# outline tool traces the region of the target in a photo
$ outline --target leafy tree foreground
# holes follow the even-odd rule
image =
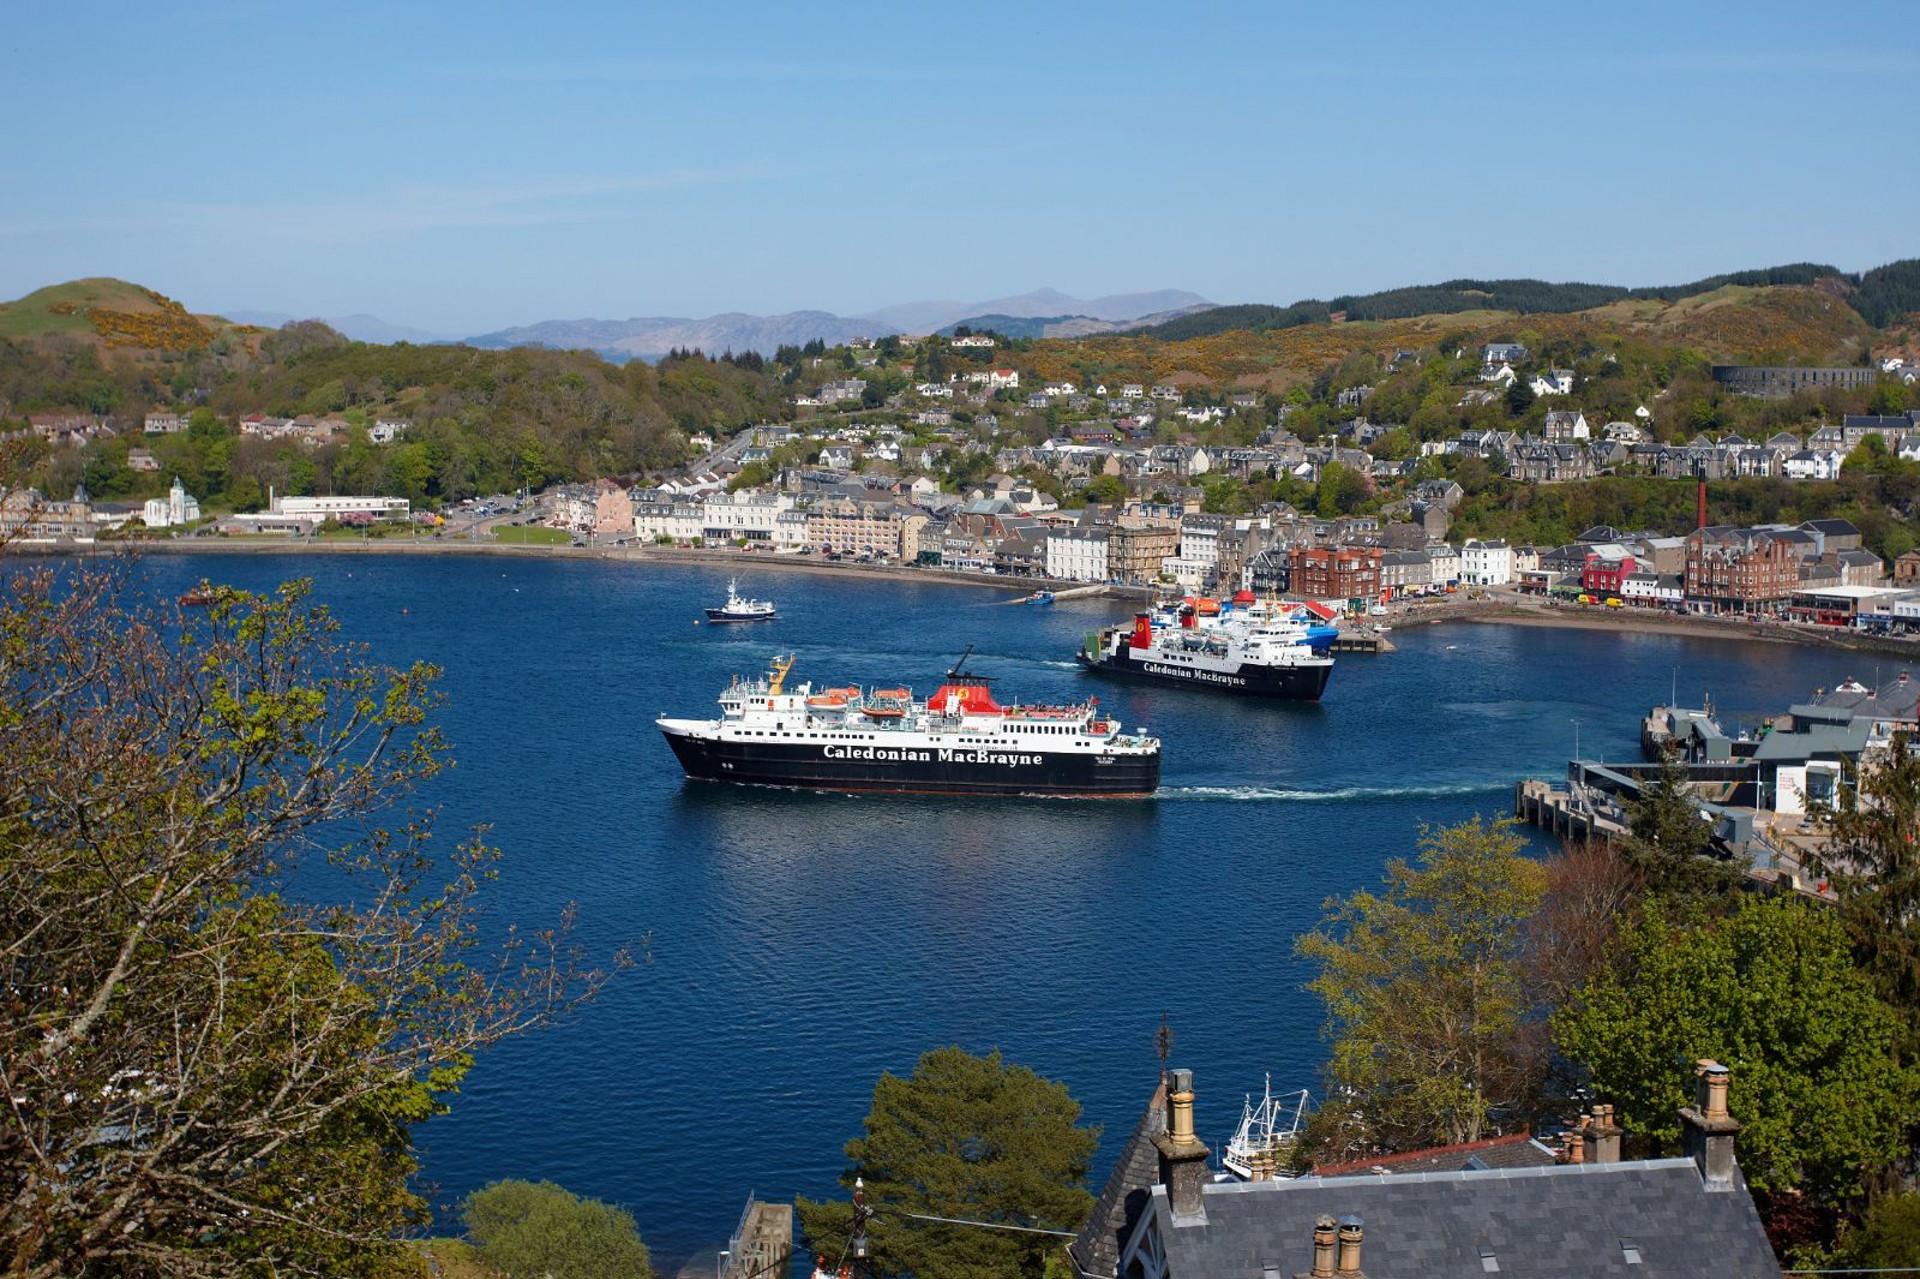
[[[861,1177],[874,1217],[870,1230],[874,1274],[922,1279],[1039,1276],[1059,1241],[1040,1235],[924,1222],[909,1213],[1017,1226],[1077,1230],[1093,1205],[1084,1183],[1098,1130],[1078,1125],[1080,1108],[1063,1086],[1021,1066],[1006,1064],[998,1051],[979,1057],[953,1046],[923,1054],[911,1076],[881,1075],[862,1135],[846,1145],[852,1166],[841,1180],[849,1189]],[[796,1205],[805,1241],[831,1265],[837,1265],[853,1226],[849,1202],[815,1202],[801,1198]]]
[[[426,1221],[425,1202],[413,1192],[410,1126],[438,1112],[479,1049],[558,1014],[599,985],[560,928],[479,951],[473,914],[496,853],[478,841],[435,850],[429,817],[410,811],[390,830],[375,823],[448,761],[434,725],[434,668],[386,669],[369,663],[298,583],[267,597],[222,590],[210,608],[190,616],[138,602],[124,567],[13,571],[0,591],[0,1096],[0,1265],[22,1279],[82,1276],[383,1275],[412,1259],[398,1239]],[[282,891],[296,867],[318,859],[341,885],[342,902],[296,900]]]
[[[648,1252],[629,1213],[615,1206],[575,1196],[553,1183],[510,1180],[493,1183],[468,1195],[462,1205],[462,1216],[485,1265],[505,1279],[654,1279]]]

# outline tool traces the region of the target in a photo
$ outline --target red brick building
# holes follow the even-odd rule
[[[1291,555],[1291,595],[1307,599],[1371,599],[1380,593],[1382,574],[1382,551],[1376,548],[1295,548]]]
[[[1738,528],[1710,528],[1696,531],[1687,538],[1685,593],[1689,606],[1700,611],[1750,613],[1778,613],[1799,585],[1799,560],[1789,542],[1762,531]]]

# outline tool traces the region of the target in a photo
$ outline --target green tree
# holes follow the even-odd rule
[[[1117,476],[1103,474],[1095,477],[1080,491],[1085,502],[1109,505],[1123,502],[1127,495],[1127,489],[1123,480]]]
[[[417,813],[388,831],[380,816],[446,765],[446,747],[431,724],[436,670],[424,664],[396,671],[368,665],[298,583],[269,598],[223,589],[194,617],[129,601],[128,568],[116,565],[11,574],[0,599],[0,971],[6,971],[0,1053],[7,1107],[0,1107],[0,1254],[16,1277],[382,1275],[404,1255],[398,1238],[425,1223],[426,1204],[413,1189],[412,1125],[438,1113],[479,1049],[558,1013],[599,978],[578,972],[563,930],[470,966],[477,896],[496,856],[477,843],[431,857],[429,820]],[[274,889],[307,857],[324,857],[345,901],[283,899]]]
[[[266,497],[257,478],[250,475],[237,478],[229,487],[227,496],[235,512],[248,512],[260,510],[265,505]]]
[[[617,1206],[576,1196],[553,1183],[504,1180],[472,1192],[461,1202],[462,1219],[486,1266],[504,1279],[653,1279],[648,1250],[631,1215]]]
[[[928,1279],[1040,1276],[1054,1245],[1045,1236],[915,1221],[908,1213],[1065,1230],[1077,1229],[1093,1205],[1084,1183],[1098,1130],[1079,1125],[1080,1108],[1063,1086],[1021,1066],[1004,1064],[999,1051],[978,1057],[952,1045],[923,1054],[910,1078],[884,1073],[876,1085],[863,1136],[850,1141],[845,1150],[853,1165],[840,1179],[847,1188],[863,1178],[868,1204],[878,1213],[869,1230],[877,1274]],[[851,1229],[851,1206],[843,1201],[818,1202],[798,1200],[804,1238],[815,1251],[837,1259]]]
[[[1525,414],[1534,404],[1536,397],[1528,380],[1517,375],[1509,385],[1505,394],[1505,402],[1509,416],[1517,417]]]
[[[1326,1005],[1330,1090],[1352,1095],[1361,1138],[1393,1149],[1469,1141],[1487,1134],[1498,1114],[1530,1102],[1537,1071],[1518,1034],[1528,1007],[1523,960],[1527,922],[1541,901],[1546,881],[1541,865],[1525,856],[1511,821],[1472,821],[1422,834],[1418,866],[1394,858],[1387,865],[1383,891],[1330,900],[1320,927],[1298,939],[1295,949],[1319,970],[1308,986]]]
[[[1732,1069],[1731,1109],[1745,1127],[1739,1137],[1740,1162],[1750,1183],[1764,1190],[1796,1190],[1839,1199],[1860,1192],[1874,1174],[1903,1156],[1905,1131],[1920,1097],[1920,1075],[1894,1058],[1901,1020],[1874,992],[1870,979],[1853,965],[1840,921],[1830,912],[1791,898],[1746,898],[1731,916],[1713,917],[1696,905],[1669,910],[1652,905],[1622,929],[1618,963],[1597,974],[1551,1021],[1554,1044],[1585,1071],[1596,1095],[1617,1104],[1630,1139],[1641,1152],[1674,1152],[1681,1139],[1677,1110],[1691,1101],[1692,1062],[1715,1058]]]
[[[1629,832],[1620,849],[1627,863],[1640,875],[1649,893],[1726,901],[1743,880],[1738,866],[1705,852],[1712,829],[1688,783],[1685,765],[1677,750],[1668,745],[1654,773],[1642,781],[1639,797],[1628,804]]]
[[[1368,481],[1365,475],[1337,461],[1329,461],[1321,470],[1315,493],[1315,512],[1324,518],[1351,514],[1364,505],[1369,493]]]
[[[727,487],[729,492],[734,492],[744,488],[757,488],[766,484],[771,480],[773,472],[768,463],[763,461],[756,461],[745,464],[729,481]]]
[[[1849,1235],[1837,1262],[1848,1267],[1871,1268],[1920,1268],[1920,1194],[1907,1192],[1882,1196],[1872,1204],[1856,1231]]]
[[[1898,415],[1910,407],[1911,397],[1909,389],[1901,380],[1890,377],[1883,377],[1877,382],[1866,410],[1873,415]]]
[[[1817,865],[1839,897],[1839,913],[1858,964],[1872,975],[1883,998],[1912,1017],[1920,1013],[1920,849],[1915,843],[1920,826],[1920,745],[1904,732],[1895,735],[1890,748],[1850,774],[1852,801],[1827,814],[1834,836]]]

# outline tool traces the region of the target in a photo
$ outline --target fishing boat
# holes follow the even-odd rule
[[[776,606],[771,601],[742,597],[738,592],[737,579],[730,579],[727,600],[723,605],[704,610],[709,621],[721,623],[747,622],[773,620],[776,616]]]
[[[177,601],[181,607],[202,607],[210,605],[215,600],[216,590],[209,580],[203,578],[199,583],[181,594]]]
[[[1227,1142],[1221,1164],[1229,1172],[1243,1180],[1260,1181],[1291,1178],[1294,1174],[1289,1167],[1290,1149],[1297,1139],[1309,1097],[1307,1089],[1275,1097],[1271,1092],[1271,1080],[1268,1076],[1262,1102],[1257,1106],[1247,1097],[1243,1104],[1243,1116],[1233,1137]]]
[[[862,689],[858,686],[788,687],[794,656],[774,657],[767,676],[735,681],[720,693],[718,719],[659,718],[656,723],[687,775],[692,779],[832,791],[1057,797],[1142,798],[1160,785],[1160,742],[1139,730],[1129,732],[1094,699],[1069,705],[1001,704],[994,695],[989,678],[964,671],[964,655],[933,694],[921,701],[906,687]]]

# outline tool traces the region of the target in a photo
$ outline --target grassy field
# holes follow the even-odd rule
[[[565,530],[539,526],[501,525],[492,530],[494,539],[499,543],[521,545],[564,546],[571,543],[573,535]]]
[[[321,541],[414,540],[416,531],[413,526],[404,524],[381,524],[365,528],[343,528],[330,530],[316,534]]]
[[[109,346],[184,350],[209,343],[219,332],[248,333],[220,321],[210,324],[188,314],[180,304],[127,281],[98,276],[49,286],[10,302],[0,302],[0,337],[18,339],[68,335],[102,339]]]
[[[102,306],[118,311],[145,312],[158,309],[138,286],[114,279],[96,278],[70,282],[37,290],[16,301],[0,305],[0,337],[20,337],[66,333],[91,335],[95,331],[87,312],[91,307]]]

